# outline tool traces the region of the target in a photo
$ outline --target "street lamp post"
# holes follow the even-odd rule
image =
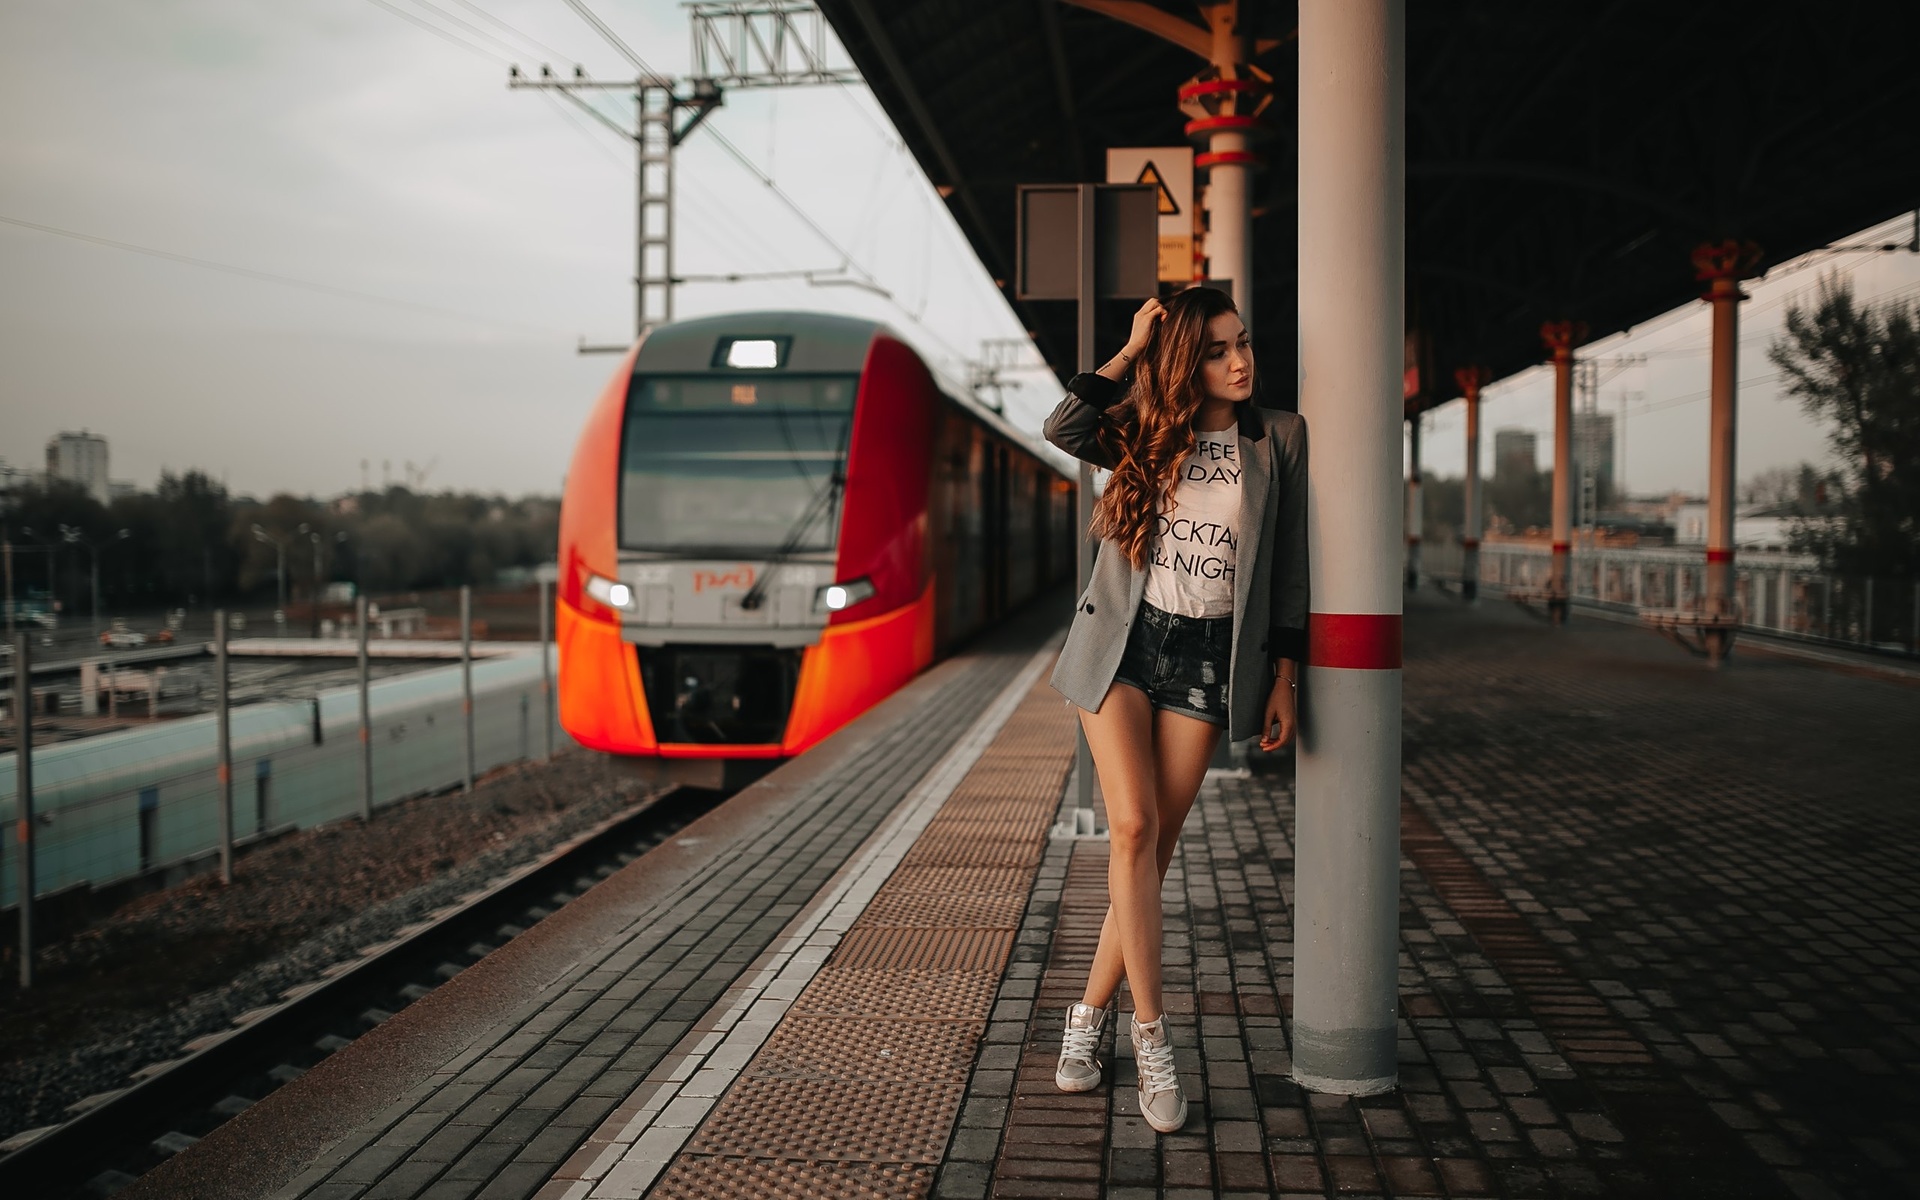
[[[319,638],[319,624],[318,607],[320,595],[323,540],[320,533],[303,522],[298,527],[300,533],[305,534],[311,543],[312,553],[312,569],[310,599],[310,637]]]
[[[276,631],[284,634],[285,607],[287,603],[285,573],[285,565],[287,542],[273,537],[265,528],[258,523],[254,523],[251,528],[255,540],[274,546],[277,554],[276,574],[278,605],[276,612]]]
[[[58,542],[47,539],[40,535],[31,527],[22,527],[21,532],[23,536],[33,541],[40,546],[47,557],[47,603],[51,606],[57,603],[55,554]]]
[[[91,617],[93,635],[97,641],[100,632],[98,624],[99,610],[99,580],[98,575],[99,553],[103,547],[96,544],[85,536],[82,530],[62,523],[60,530],[65,542],[85,548],[89,552],[90,564]],[[123,528],[118,531],[108,544],[127,539],[131,531]]]

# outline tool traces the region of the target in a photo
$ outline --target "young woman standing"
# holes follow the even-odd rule
[[[1127,345],[1097,373],[1077,375],[1043,429],[1050,443],[1112,474],[1094,510],[1092,531],[1100,540],[1091,583],[1080,599],[1051,683],[1078,707],[1104,795],[1110,835],[1110,903],[1082,1001],[1069,1009],[1056,1082],[1073,1093],[1098,1087],[1103,1066],[1094,1055],[1121,979],[1130,983],[1141,1114],[1159,1132],[1177,1131],[1187,1118],[1162,1007],[1160,889],[1184,822],[1223,730],[1235,740],[1258,735],[1265,751],[1288,744],[1295,731],[1295,687],[1304,650],[1307,610],[1306,429],[1299,415],[1253,406],[1254,364],[1249,338],[1230,297],[1218,290],[1198,286],[1138,310]]]

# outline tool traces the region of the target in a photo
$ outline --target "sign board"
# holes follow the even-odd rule
[[[1157,193],[1150,187],[1097,184],[1020,185],[1017,214],[1019,255],[1015,295],[1022,300],[1078,300],[1080,295],[1081,187],[1093,189],[1093,215],[1094,299],[1142,299],[1156,294],[1155,255]]]
[[[1147,185],[1156,188],[1158,223],[1158,280],[1187,284],[1196,278],[1194,233],[1196,226],[1193,171],[1194,152],[1191,146],[1136,148],[1110,148],[1107,152],[1107,178],[1110,183]]]

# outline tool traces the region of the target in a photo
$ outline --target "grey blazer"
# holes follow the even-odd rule
[[[1243,463],[1238,558],[1235,575],[1235,617],[1229,673],[1229,739],[1241,740],[1259,735],[1261,717],[1273,683],[1272,661],[1279,658],[1304,659],[1309,595],[1307,525],[1307,441],[1305,421],[1296,413],[1258,408],[1248,401],[1237,406]],[[1099,545],[1089,587],[1079,596],[1069,633],[1050,681],[1053,687],[1081,708],[1098,712],[1115,675],[1146,586],[1147,571],[1134,568],[1119,549],[1103,539]],[[1068,383],[1068,393],[1042,425],[1047,441],[1093,466],[1112,470],[1116,461],[1098,439],[1105,411],[1120,395],[1120,385],[1097,374],[1083,372]]]

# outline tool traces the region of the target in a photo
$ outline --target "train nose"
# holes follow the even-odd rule
[[[779,743],[783,739],[799,674],[801,651],[759,646],[671,646],[637,647],[648,706],[655,720],[656,735],[662,743],[751,744]]]

